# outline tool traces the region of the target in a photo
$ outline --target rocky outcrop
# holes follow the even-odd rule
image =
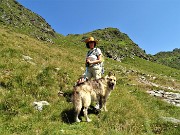
[[[175,124],[179,124],[180,122],[180,120],[172,117],[160,117],[165,121],[170,122]],[[176,126],[175,125],[175,127],[176,127]]]
[[[163,90],[151,90],[146,92],[153,96],[158,97],[162,99],[168,103],[169,103],[176,106],[180,107],[180,93],[172,92],[167,92]]]
[[[166,86],[158,84],[153,82],[154,80],[158,79],[158,77],[148,74],[143,73],[139,71],[131,69],[126,69],[125,67],[119,66],[118,67],[120,71],[115,71],[118,72],[122,72],[127,75],[132,75],[138,77],[134,80],[136,80],[138,84],[129,84],[128,82],[128,85],[143,85],[145,89],[146,87],[146,92],[152,96],[159,98],[168,103],[174,105],[178,107],[180,107],[180,90],[178,82],[177,83],[176,85],[172,87],[173,86]],[[170,79],[166,81],[170,81],[175,82],[175,80],[174,79]]]
[[[42,17],[35,13],[24,7],[16,1],[14,0],[1,0],[0,3],[0,24],[11,26],[16,29],[21,31],[22,33],[27,34],[36,38],[40,40],[46,41],[52,43],[53,43],[53,38],[56,38],[56,33],[46,21]]]

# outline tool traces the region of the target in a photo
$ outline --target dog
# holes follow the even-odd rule
[[[102,110],[107,111],[106,106],[106,102],[111,92],[115,87],[116,83],[116,79],[115,74],[114,74],[110,72],[108,75],[103,78],[98,79],[96,80],[92,80],[86,81],[82,83],[75,86],[74,85],[73,98],[73,102],[75,114],[75,120],[76,122],[80,122],[80,119],[78,118],[82,108],[83,108],[83,110],[84,116],[87,122],[90,122],[91,120],[88,116],[88,108],[91,104],[92,101],[95,101],[99,103],[99,109]]]

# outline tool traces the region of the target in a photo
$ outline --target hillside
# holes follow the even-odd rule
[[[171,52],[170,51],[168,52],[160,52],[155,55],[154,54],[155,62],[168,66],[173,68],[180,69],[180,49],[177,48],[175,49]]]
[[[67,41],[69,37],[71,38],[73,43],[73,38],[78,39],[78,41],[83,41],[86,37],[90,36],[94,35],[93,36],[101,41],[101,43],[100,47],[103,51],[105,56],[106,56],[115,60],[120,61],[127,57],[131,57],[131,58],[135,56],[148,60],[169,66],[178,69],[180,68],[179,63],[179,54],[174,56],[174,55],[173,51],[171,57],[163,57],[164,53],[164,52],[154,55],[156,56],[147,55],[145,51],[145,50],[142,49],[128,37],[128,35],[115,28],[104,28],[106,29],[101,29],[95,30],[91,32],[80,35],[78,34],[73,35],[71,34],[66,37]],[[39,40],[45,41],[50,43],[54,43],[57,42],[59,37],[64,37],[60,34],[56,33],[46,21],[42,17],[28,9],[22,6],[21,4],[14,0],[10,1],[5,0],[1,0],[0,3],[0,25],[4,25],[9,27],[13,27],[13,30],[19,33],[22,33],[36,38]]]
[[[105,75],[110,71],[115,71],[117,78],[117,84],[116,88],[112,93],[108,101],[107,106],[109,112],[102,112],[99,114],[90,113],[90,117],[93,121],[89,123],[84,122],[77,124],[73,122],[73,117],[72,103],[69,101],[73,86],[78,77],[84,72],[84,59],[80,57],[85,56],[86,48],[82,48],[83,44],[73,44],[65,38],[59,39],[60,44],[54,44],[54,45],[39,41],[26,35],[16,33],[11,29],[1,27],[0,32],[0,106],[0,111],[1,115],[0,120],[0,134],[4,135],[17,134],[98,134],[153,134],[173,135],[180,133],[180,125],[178,121],[180,114],[180,108],[168,103],[157,97],[150,96],[146,91],[153,90],[162,90],[169,92],[179,93],[180,85],[180,71],[171,68],[146,61],[137,57],[125,59],[121,62],[118,62],[108,58],[106,58],[105,63]],[[41,100],[49,102],[50,106],[44,106],[43,110],[39,111],[34,108],[33,103],[35,101],[43,101]],[[58,96],[60,90],[62,94]],[[172,119],[175,121],[170,121]]]
[[[116,28],[110,28],[110,27],[108,28],[95,30],[91,32],[80,35],[78,34],[72,35],[74,34],[69,34],[67,37],[67,39],[77,39],[80,41],[84,41],[87,37],[92,36],[99,40],[100,42],[99,47],[103,52],[105,56],[111,58],[115,60],[120,61],[127,57],[131,57],[131,58],[136,56],[143,59],[147,60],[151,60],[152,58],[152,56],[146,54],[144,50],[143,50],[129,38],[127,34],[120,32],[120,30]]]
[[[28,9],[27,9],[20,4],[14,0],[10,1],[5,0],[1,0],[0,3],[0,24],[13,27],[16,31],[36,38],[40,40],[46,41],[52,43],[56,42],[58,37],[62,37],[62,35],[56,33],[51,27],[42,17],[35,13],[34,13]],[[152,57],[150,57],[136,44],[124,33],[120,32],[118,29],[114,28],[108,28],[100,30],[101,29],[80,35],[76,34],[74,35],[70,35],[66,36],[68,41],[69,37],[79,39],[79,42],[83,40],[87,37],[91,35],[93,35],[93,36],[101,41],[101,48],[104,52],[106,56],[114,59],[120,61],[124,58],[127,57],[132,57],[137,56],[148,60]]]
[[[51,43],[55,42],[52,40],[58,36],[59,36],[51,27],[42,17],[35,13],[24,7],[20,4],[14,0],[0,0],[0,24],[13,27],[16,31],[29,35],[36,38],[40,40],[46,41]]]
[[[155,134],[164,135],[176,135],[180,134],[180,70],[149,61],[153,59],[152,56],[148,55],[125,34],[114,28],[99,29],[88,33],[64,36],[57,34],[43,18],[27,9],[15,1],[5,0],[0,0],[0,33],[0,125],[0,135],[7,135],[16,134],[21,135],[44,134],[48,135],[57,134],[79,135],[84,134],[91,135],[108,135],[110,134],[117,135],[121,134],[126,135],[151,135]],[[83,122],[79,123],[75,123],[73,119],[73,106],[71,100],[72,89],[78,77],[85,71],[84,64],[84,60],[87,50],[83,41],[88,36],[95,36],[99,41],[98,47],[101,48],[105,57],[105,75],[110,71],[115,72],[117,79],[117,86],[110,96],[107,102],[107,106],[108,112],[102,112],[98,114],[91,108],[89,110],[92,122],[88,123],[82,118]],[[33,105],[34,101],[47,101],[49,105],[44,106],[41,111]],[[32,17],[40,20],[37,25],[29,24]],[[48,28],[51,32],[44,31],[41,26]],[[39,38],[35,35],[44,35],[44,38]],[[24,17],[18,15],[23,13]],[[24,12],[20,13],[21,9]]]

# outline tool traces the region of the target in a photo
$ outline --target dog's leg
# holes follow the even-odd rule
[[[74,105],[75,115],[75,120],[76,122],[80,122],[79,118],[78,117],[82,108],[82,100],[78,93],[74,94],[74,103],[73,101]]]
[[[107,112],[108,111],[106,107],[106,102],[105,100],[103,107],[104,111]]]
[[[110,95],[110,92],[108,92],[103,98],[103,105],[104,111],[108,112],[106,111],[108,111],[106,107],[107,100],[109,95]]]
[[[84,98],[82,102],[83,102],[84,110],[83,108],[84,116],[85,117],[87,122],[90,122],[91,120],[90,118],[89,120],[88,113],[88,107],[90,106],[91,102],[91,95],[90,94],[88,95]]]
[[[106,107],[106,98],[105,97],[101,97],[100,104],[101,102],[100,106],[101,106],[100,110],[103,111],[108,111]]]
[[[75,120],[76,122],[80,122],[80,119],[78,117],[80,113],[81,109],[77,109],[76,111],[75,109]]]
[[[101,110],[103,106],[103,97],[101,95],[98,103],[99,103],[99,109]]]
[[[83,112],[84,112],[84,116],[85,116],[87,122],[91,122],[91,119],[89,119],[88,114],[88,107],[84,107]]]

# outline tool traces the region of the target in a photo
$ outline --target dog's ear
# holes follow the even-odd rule
[[[108,74],[108,76],[112,76],[112,72],[110,71]]]
[[[114,73],[110,71],[108,75],[109,76],[115,76],[115,73]]]
[[[105,79],[109,79],[109,75],[107,75],[106,74]]]

